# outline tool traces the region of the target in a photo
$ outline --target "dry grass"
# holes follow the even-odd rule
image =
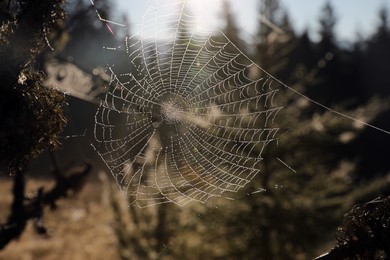
[[[110,207],[105,197],[102,183],[95,181],[90,181],[76,197],[63,200],[58,203],[58,209],[54,211],[47,209],[45,213],[45,225],[49,231],[49,237],[43,237],[36,234],[31,223],[19,239],[11,242],[4,250],[0,251],[0,259],[14,260],[32,260],[37,259],[41,260],[61,259],[65,260],[69,259],[74,260],[97,259],[118,259],[116,238],[112,228],[112,215]],[[12,184],[11,180],[3,178],[0,181],[0,221],[4,222],[7,218],[12,197],[10,192]],[[27,183],[27,190],[31,192],[41,185],[48,187],[52,184],[48,181],[38,180],[29,180]]]

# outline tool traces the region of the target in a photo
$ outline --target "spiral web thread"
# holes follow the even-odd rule
[[[122,47],[106,48],[116,53],[120,49],[125,50],[128,64],[128,71],[110,66],[111,78],[107,93],[96,114],[94,135],[96,140],[93,145],[112,173],[123,193],[129,197],[130,204],[142,207],[171,202],[181,206],[193,201],[204,202],[213,197],[223,197],[227,194],[237,192],[250,182],[261,170],[263,153],[266,147],[277,142],[278,128],[274,126],[274,119],[282,107],[276,105],[274,99],[282,85],[267,74],[245,55],[222,33],[217,36],[194,31],[195,21],[185,10],[185,1],[169,5],[159,5],[148,10],[144,17],[140,33],[126,38]]]

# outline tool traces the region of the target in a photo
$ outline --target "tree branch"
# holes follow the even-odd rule
[[[328,252],[316,258],[316,260],[345,259],[351,259],[355,257],[359,257],[359,259],[380,259],[376,257],[385,254],[386,257],[390,257],[390,251],[389,247],[390,241],[390,196],[383,198],[378,198],[372,201],[366,203],[355,205],[345,216],[344,223],[338,230],[336,237],[337,241],[337,245]]]

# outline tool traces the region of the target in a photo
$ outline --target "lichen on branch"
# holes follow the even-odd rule
[[[10,2],[8,9],[0,14],[0,123],[0,165],[7,167],[11,171],[23,166],[30,159],[34,157],[44,150],[48,150],[58,145],[58,135],[63,129],[66,124],[66,119],[63,112],[63,108],[66,103],[62,94],[55,90],[46,88],[42,84],[44,77],[38,61],[39,56],[48,48],[48,38],[51,31],[60,26],[64,17],[63,0],[48,0],[44,1],[32,0],[16,0]]]

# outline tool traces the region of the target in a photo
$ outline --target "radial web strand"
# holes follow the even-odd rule
[[[95,140],[93,145],[112,173],[122,192],[128,196],[131,204],[142,207],[163,203],[174,203],[181,206],[193,201],[205,202],[213,197],[222,197],[226,194],[236,193],[262,171],[262,155],[269,145],[277,142],[278,130],[273,121],[282,108],[276,104],[275,97],[282,85],[263,71],[246,56],[224,35],[209,35],[194,31],[195,21],[185,10],[184,2],[169,5],[162,5],[149,9],[145,16],[139,33],[124,40],[123,45],[128,61],[128,71],[118,71],[114,65],[109,68],[111,78],[107,93],[96,114],[94,135]],[[116,52],[116,48],[106,48]]]

